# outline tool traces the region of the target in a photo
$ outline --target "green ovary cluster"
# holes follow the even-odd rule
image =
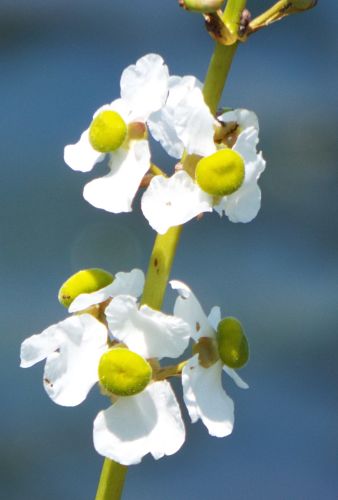
[[[100,382],[105,389],[111,393],[118,396],[131,396],[143,391],[151,380],[152,374],[152,369],[149,363],[139,355],[125,348],[114,348],[102,355],[99,364],[99,376]]]
[[[221,320],[218,325],[216,337],[217,339],[218,349],[220,357],[224,364],[232,368],[240,368],[248,361],[249,355],[249,349],[248,342],[243,331],[241,323],[235,318],[231,317],[228,317]]]
[[[183,4],[186,9],[188,10],[205,13],[212,12],[213,12],[221,8],[224,2],[224,0],[183,0]]]
[[[58,300],[64,307],[68,308],[75,298],[82,293],[92,293],[108,285],[113,282],[115,276],[102,269],[94,268],[92,269],[82,270],[71,276],[61,287],[58,294]]]
[[[243,159],[238,153],[230,149],[223,149],[207,157],[201,159],[197,164],[195,173],[196,181],[202,190],[213,196],[224,196],[229,195],[238,190],[244,181],[245,171],[245,167]]]
[[[126,138],[127,130],[127,126],[123,119],[116,111],[106,110],[98,114],[93,120],[89,129],[89,140],[93,148],[98,152],[105,153],[114,151],[120,147]]]

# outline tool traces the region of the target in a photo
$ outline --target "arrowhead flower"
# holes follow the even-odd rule
[[[175,316],[180,317],[190,325],[192,336],[196,343],[197,353],[187,362],[182,371],[183,397],[191,419],[195,423],[199,418],[207,428],[210,435],[218,437],[224,437],[232,433],[234,422],[234,403],[222,387],[222,371],[226,372],[240,388],[248,388],[248,386],[233,369],[225,365],[220,358],[217,343],[217,329],[221,319],[220,308],[216,306],[212,308],[208,318],[205,314],[199,302],[188,286],[178,281],[171,281],[170,283],[173,289],[177,290],[179,296],[175,302],[174,311]]]
[[[106,176],[91,181],[85,186],[83,195],[86,200],[94,206],[113,213],[128,212],[132,210],[132,202],[142,179],[150,166],[150,152],[148,142],[146,138],[146,123],[151,113],[157,111],[164,103],[167,96],[168,78],[168,69],[161,57],[155,54],[148,54],[123,71],[120,83],[122,97],[99,108],[95,113],[90,127],[83,132],[78,142],[65,147],[64,156],[65,162],[74,170],[84,172],[91,171],[95,164],[102,161],[106,154],[110,154],[108,163],[110,171]]]
[[[186,170],[178,171],[170,178],[158,176],[154,177],[142,198],[142,209],[151,226],[160,234],[164,234],[170,227],[182,224],[203,212],[217,211],[221,217],[225,213],[231,222],[249,222],[256,216],[260,208],[261,194],[257,182],[266,165],[261,153],[257,153],[258,133],[259,129],[256,115],[249,111],[241,109],[223,112],[216,122],[204,103],[201,91],[196,84],[193,88],[195,93],[200,95],[200,105],[193,114],[189,95],[182,97],[178,110],[173,104],[168,110],[162,108],[156,130],[157,136],[166,150],[173,156],[178,156],[185,149],[191,157]],[[219,158],[226,155],[224,166],[220,163]],[[191,124],[189,116],[195,116]]]
[[[27,368],[46,358],[43,381],[47,393],[55,403],[65,406],[75,406],[83,401],[95,383],[99,382],[104,392],[114,402],[111,407],[99,413],[94,421],[93,440],[97,452],[124,465],[139,463],[148,452],[156,459],[175,453],[181,447],[185,439],[185,430],[178,403],[169,382],[156,377],[160,359],[167,357],[173,358],[182,354],[188,345],[191,327],[183,320],[152,309],[146,305],[139,306],[136,297],[142,293],[144,277],[140,270],[135,269],[128,273],[117,273],[113,282],[100,290],[91,293],[77,295],[69,309],[80,311],[111,299],[105,310],[105,318],[102,322],[85,312],[70,317],[25,340],[21,347],[21,366]]]
[[[139,463],[144,455],[151,453],[155,459],[175,453],[182,445],[185,439],[185,430],[180,411],[175,395],[169,383],[165,380],[156,380],[156,372],[152,381],[140,392],[131,396],[119,397],[110,408],[99,413],[94,422],[94,446],[100,454],[125,465]],[[148,360],[166,357],[175,357],[183,353],[189,342],[190,328],[182,319],[166,315],[152,309],[145,305],[139,307],[135,298],[131,296],[120,296],[113,298],[106,310],[106,315],[109,329],[112,336],[128,347],[131,351]]]

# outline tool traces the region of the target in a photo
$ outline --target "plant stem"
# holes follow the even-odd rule
[[[228,0],[226,6],[223,16],[223,20],[226,25],[230,31],[233,35],[237,35],[241,16],[242,12],[246,5],[246,0]]]
[[[127,472],[127,466],[122,465],[111,460],[107,458],[104,461],[97,492],[95,500],[120,500],[121,497],[125,479],[125,476]]]
[[[160,309],[162,305],[171,269],[182,229],[183,226],[176,226],[171,228],[163,235],[157,234],[149,263],[143,294],[141,302],[155,309]],[[207,73],[203,90],[205,102],[209,106],[212,113],[216,111],[223,89],[237,46],[237,41],[234,45],[224,46],[217,43],[214,50]],[[126,472],[127,468],[108,459],[105,459],[95,500],[120,500]],[[228,11],[229,18],[233,23],[235,19],[239,20],[243,8],[244,0],[228,0],[228,4],[237,4],[231,11],[231,17]]]

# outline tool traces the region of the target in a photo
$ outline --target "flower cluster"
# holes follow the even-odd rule
[[[118,273],[110,284],[89,293],[81,293],[72,300],[68,311],[75,313],[64,320],[25,340],[21,348],[21,366],[27,368],[46,358],[43,379],[43,385],[50,398],[59,405],[74,406],[81,403],[95,384],[99,383],[103,393],[110,398],[112,405],[98,414],[94,421],[93,434],[94,445],[98,453],[125,465],[136,464],[149,452],[157,459],[174,453],[180,449],[185,439],[185,429],[179,404],[167,377],[182,374],[183,396],[192,422],[201,419],[211,435],[222,437],[232,432],[234,418],[233,403],[222,387],[221,374],[223,369],[242,388],[248,387],[230,366],[226,366],[221,358],[224,347],[217,334],[221,320],[219,307],[214,307],[207,318],[192,291],[181,282],[172,281],[171,285],[178,293],[173,315],[167,315],[144,305],[139,305],[137,299],[143,291],[144,275],[140,270],[135,269],[128,273]],[[192,357],[174,366],[161,366],[160,361],[164,358],[177,358],[186,351],[191,338],[195,343]],[[83,270],[67,281],[61,292],[80,280],[83,286]],[[227,339],[227,345],[232,354],[236,346]],[[98,270],[93,270],[92,275],[98,274]]]
[[[257,182],[265,167],[265,162],[261,153],[257,153],[258,133],[258,120],[254,113],[243,109],[227,110],[214,117],[204,101],[201,83],[193,76],[169,76],[169,71],[162,58],[155,54],[148,54],[124,70],[121,77],[121,97],[97,110],[88,129],[84,131],[76,144],[65,146],[64,161],[73,169],[87,173],[108,154],[109,173],[104,177],[90,181],[84,188],[84,198],[95,207],[114,213],[131,211],[133,200],[147,173],[151,173],[151,180],[141,200],[141,207],[144,215],[153,229],[162,235],[171,227],[185,223],[200,214],[214,210],[221,215],[225,214],[233,222],[249,222],[256,216],[260,208],[261,194]],[[175,167],[175,173],[169,177],[152,166],[148,136],[148,130],[170,156],[181,161]]]
[[[72,314],[62,321],[25,340],[21,348],[21,367],[29,367],[46,358],[43,380],[45,391],[55,403],[65,406],[74,406],[82,403],[96,382],[112,404],[99,412],[94,422],[93,433],[94,445],[99,454],[125,465],[139,463],[148,452],[156,459],[177,452],[185,441],[185,430],[180,407],[169,381],[172,376],[181,376],[184,402],[193,423],[200,419],[212,436],[223,437],[231,433],[234,425],[234,404],[222,386],[222,373],[229,375],[240,389],[248,387],[235,370],[245,364],[248,358],[248,344],[241,325],[237,319],[230,317],[222,318],[219,307],[214,307],[207,317],[191,289],[180,281],[171,281],[171,286],[178,294],[172,316],[140,303],[144,285],[144,274],[138,269],[113,275],[99,269],[82,270],[64,283],[59,292],[59,300]],[[259,128],[256,114],[244,109],[224,109],[214,116],[204,101],[201,83],[193,76],[171,76],[162,58],[155,54],[148,54],[123,71],[120,83],[121,97],[98,109],[77,143],[65,146],[64,160],[73,170],[88,172],[107,156],[109,174],[86,183],[83,197],[95,207],[114,213],[131,212],[133,201],[140,188],[145,188],[141,201],[142,210],[151,227],[160,234],[166,233],[169,228],[183,224],[202,213],[216,211],[221,217],[224,213],[232,222],[250,222],[260,209],[261,196],[258,181],[266,163],[257,149]],[[149,134],[175,159],[175,168],[170,176],[151,162]],[[172,365],[161,365],[164,359],[177,359],[185,353],[189,345],[193,348],[187,358]]]

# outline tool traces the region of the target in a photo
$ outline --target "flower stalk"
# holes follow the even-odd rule
[[[156,309],[161,309],[171,269],[183,226],[176,226],[171,228],[163,235],[157,234],[150,259],[141,303]],[[206,76],[203,91],[205,101],[212,113],[216,112],[238,43],[226,46],[216,43]],[[104,462],[102,473],[100,478],[96,500],[120,500],[126,472],[126,468],[106,458]],[[245,4],[245,0],[229,0],[225,14],[227,20],[233,26],[238,23]]]

